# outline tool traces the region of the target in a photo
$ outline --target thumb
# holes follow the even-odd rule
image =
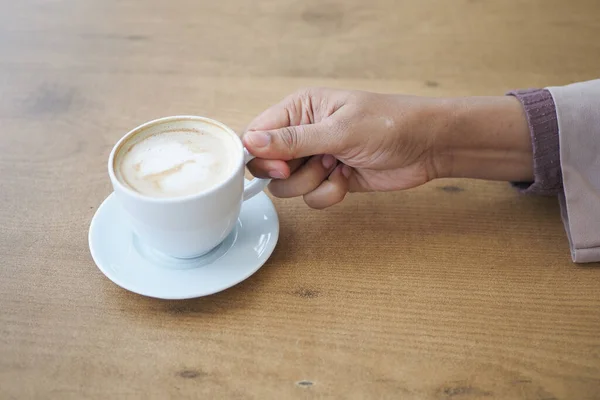
[[[242,139],[244,144],[251,154],[259,158],[268,159],[288,160],[320,154],[333,153],[332,136],[323,123],[311,124],[285,127],[279,129],[264,131],[250,131],[245,134]]]

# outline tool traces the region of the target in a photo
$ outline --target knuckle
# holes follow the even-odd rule
[[[330,93],[326,88],[313,86],[300,89],[296,92],[295,91],[294,97],[299,100],[302,104],[307,105],[318,106],[324,103],[326,103]]]
[[[288,102],[290,105],[292,110],[295,114],[300,113],[302,109],[305,104],[310,104],[312,98],[314,93],[314,88],[310,87],[299,89],[293,93],[288,97]]]
[[[294,92],[294,96],[297,97],[302,97],[309,93],[312,88],[310,87],[304,87],[299,89],[298,89]]]
[[[300,89],[298,92],[298,97],[305,98],[311,97],[312,94],[314,89],[311,87],[307,87]]]
[[[321,89],[322,88],[311,86],[307,87],[305,87],[298,90],[296,93],[298,97],[302,97],[306,98],[307,97],[311,97],[318,93]]]
[[[281,129],[279,137],[283,144],[285,148],[289,149],[289,154],[292,159],[295,158],[296,150],[298,147],[299,136],[294,128],[290,127],[286,127]]]

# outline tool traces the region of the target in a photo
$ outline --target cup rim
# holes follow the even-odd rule
[[[121,137],[113,147],[109,156],[108,163],[108,173],[113,185],[117,187],[128,195],[142,201],[153,203],[178,203],[198,199],[209,196],[229,184],[235,177],[239,168],[244,167],[244,147],[240,138],[233,130],[226,125],[216,120],[207,117],[188,115],[177,115],[171,116],[163,117],[148,121],[134,128]],[[197,193],[183,196],[171,197],[154,197],[142,194],[123,184],[116,176],[114,169],[114,162],[117,152],[126,141],[133,136],[153,126],[159,125],[171,122],[183,121],[185,120],[197,121],[214,125],[226,132],[235,138],[234,140],[238,149],[238,156],[239,160],[238,167],[226,179],[207,190]]]

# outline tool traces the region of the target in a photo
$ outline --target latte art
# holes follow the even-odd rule
[[[122,151],[122,155],[117,160],[116,169],[121,181],[134,190],[142,194],[153,197],[176,197],[190,195],[208,190],[229,177],[233,170],[231,158],[231,144],[229,138],[206,132],[191,130],[175,130],[156,133],[137,141]]]

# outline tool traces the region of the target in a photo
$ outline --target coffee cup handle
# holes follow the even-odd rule
[[[245,183],[243,195],[243,201],[248,200],[264,190],[271,180],[269,179],[254,178],[250,182]],[[249,153],[247,149],[244,148],[244,163],[246,164],[256,157]]]

